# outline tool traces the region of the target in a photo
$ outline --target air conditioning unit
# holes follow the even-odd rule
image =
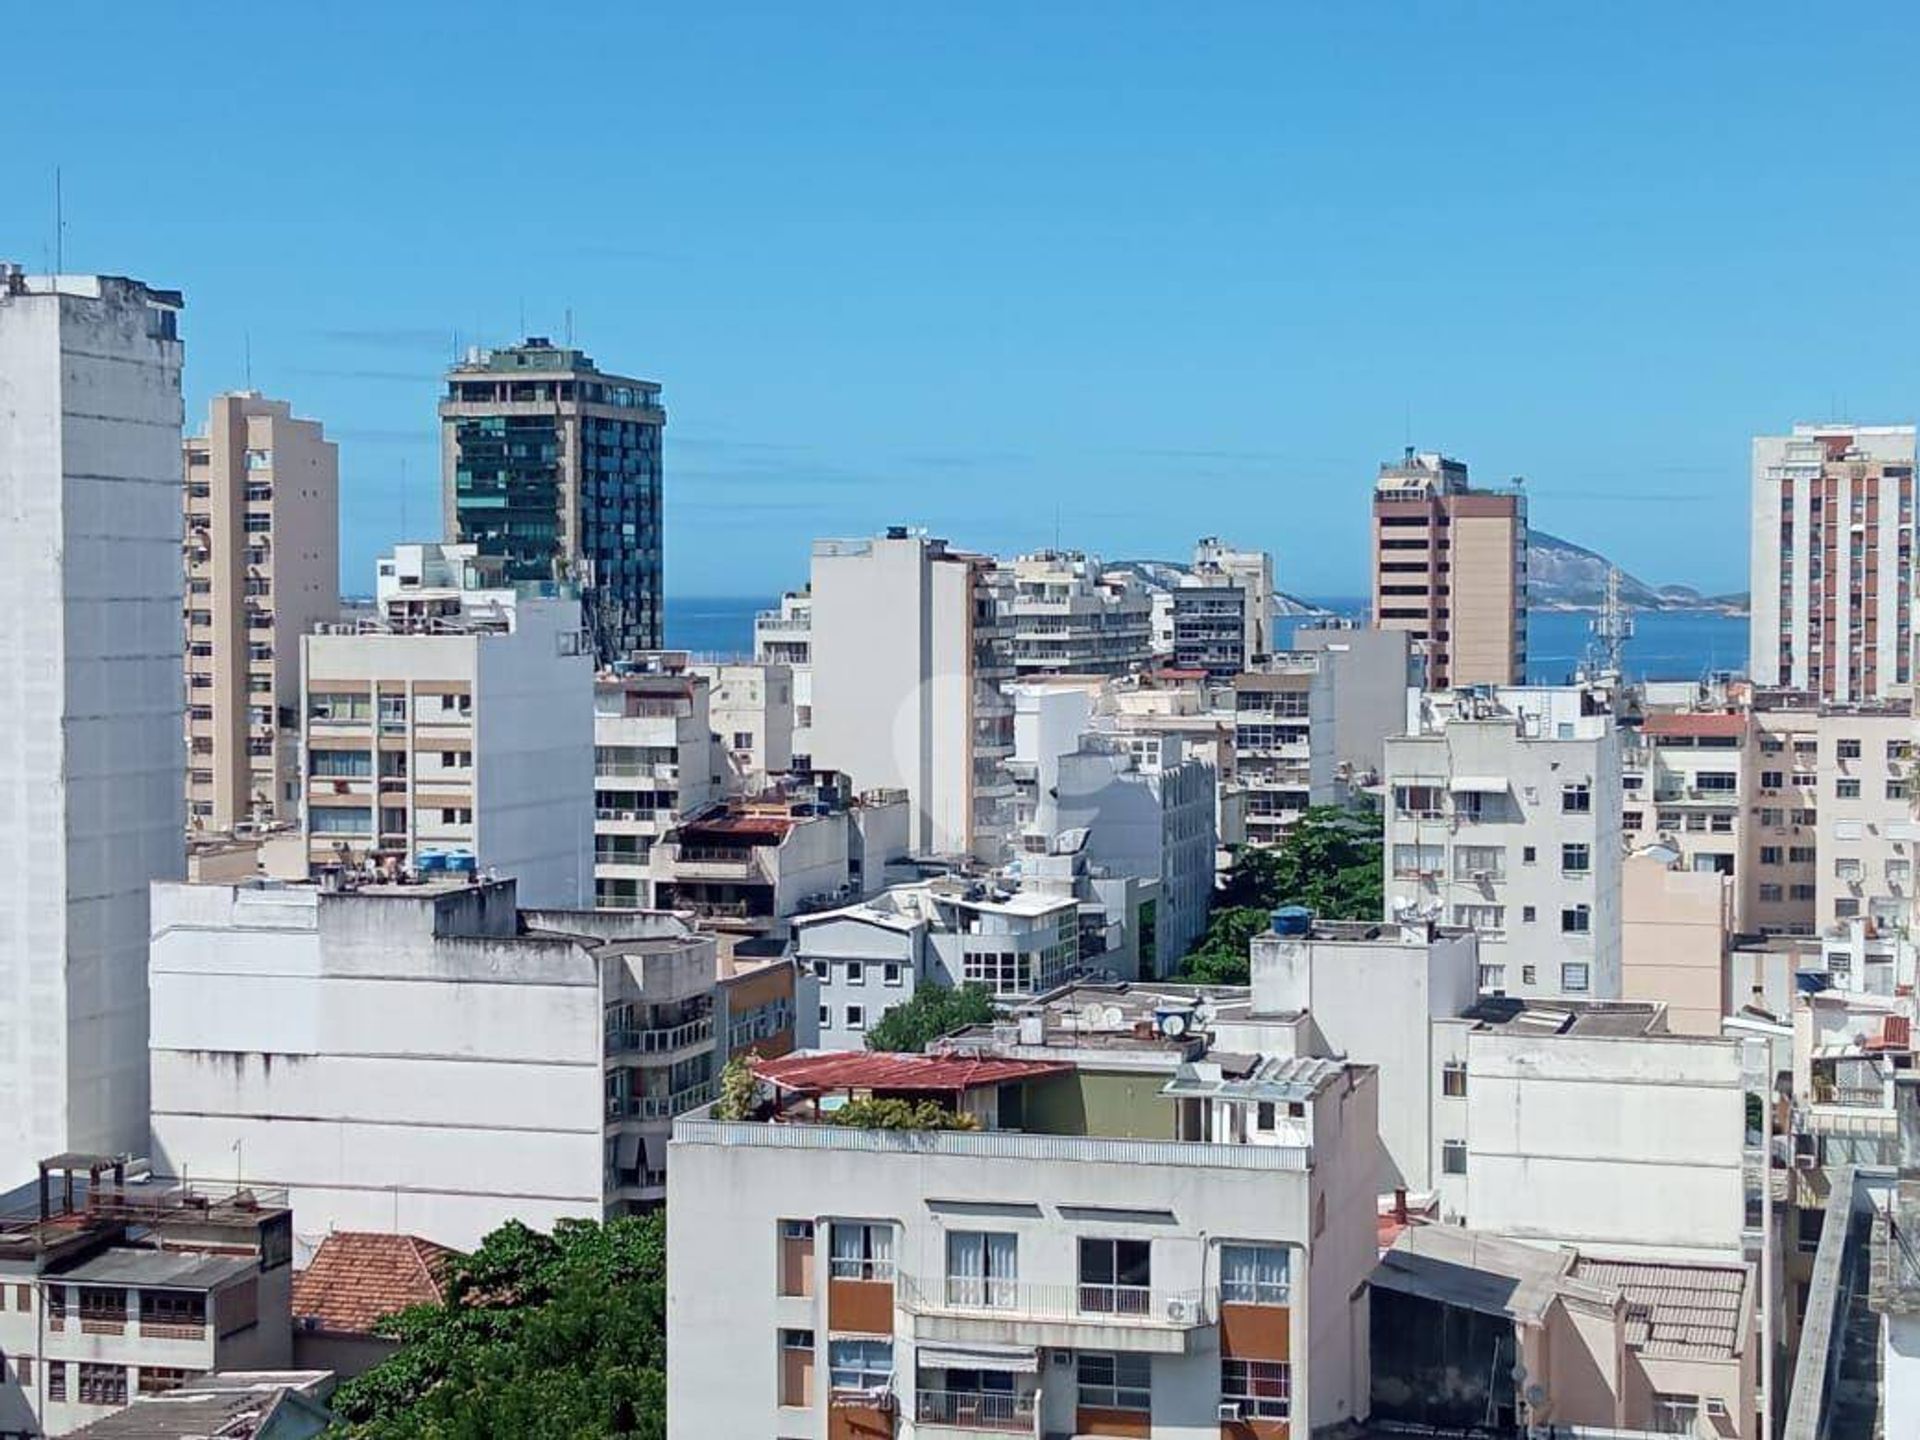
[[[1728,1408],[1724,1400],[1718,1398],[1710,1397],[1705,1400],[1704,1408],[1706,1416],[1711,1419],[1722,1420],[1728,1418],[1729,1414]]]
[[[1218,1404],[1217,1411],[1217,1418],[1223,1422],[1236,1422],[1242,1419],[1242,1405],[1238,1402],[1229,1402],[1223,1401]]]
[[[1194,1308],[1191,1302],[1180,1298],[1170,1298],[1165,1307],[1167,1321],[1175,1323],[1183,1323],[1192,1318]]]

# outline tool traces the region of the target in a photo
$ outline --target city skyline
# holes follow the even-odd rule
[[[811,535],[868,534],[902,520],[1002,554],[1062,541],[1110,556],[1167,556],[1208,532],[1275,551],[1282,590],[1335,595],[1364,589],[1369,478],[1407,441],[1462,457],[1490,483],[1525,474],[1538,527],[1600,550],[1646,580],[1743,589],[1748,439],[1806,420],[1912,421],[1920,388],[1898,331],[1871,323],[1920,297],[1899,246],[1861,246],[1844,204],[1765,224],[1796,183],[1872,187],[1876,234],[1898,234],[1915,209],[1893,69],[1916,21],[1891,9],[1854,11],[1846,107],[1780,106],[1752,75],[1786,72],[1821,34],[1785,8],[1751,12],[1746,27],[1658,11],[1659,46],[1623,16],[1231,14],[1202,31],[1145,8],[1086,26],[1070,13],[1026,16],[1016,36],[989,17],[863,14],[828,40],[804,17],[611,15],[585,29],[485,6],[472,26],[366,13],[316,35],[286,16],[250,17],[247,44],[306,53],[298,75],[234,67],[216,147],[207,106],[170,103],[205,36],[157,28],[118,52],[103,21],[17,16],[21,50],[92,47],[92,84],[49,70],[17,76],[0,251],[40,271],[53,256],[54,168],[63,180],[65,269],[129,274],[184,290],[188,412],[248,383],[322,422],[341,443],[344,588],[364,593],[379,549],[439,532],[436,398],[458,346],[567,334],[605,366],[661,382],[675,401],[665,452],[669,595],[738,594],[743,567],[798,584]],[[569,146],[512,108],[528,91],[507,57],[568,75]],[[503,123],[484,147],[463,141],[464,113],[492,95]],[[248,204],[212,211],[204,199],[233,172],[247,175]],[[523,183],[572,207],[496,204]],[[164,167],[137,163],[125,140],[134,126]]]

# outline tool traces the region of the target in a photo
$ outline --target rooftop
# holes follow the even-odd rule
[[[1345,1063],[1324,1058],[1300,1056],[1278,1057],[1245,1056],[1214,1052],[1205,1061],[1181,1064],[1162,1093],[1175,1098],[1206,1098],[1261,1103],[1298,1103],[1308,1101],[1347,1070]]]
[[[291,1311],[296,1324],[338,1334],[370,1334],[375,1321],[413,1305],[435,1303],[444,1298],[444,1281],[449,1260],[459,1253],[416,1236],[363,1232],[333,1232],[322,1242],[308,1267],[294,1277]]]
[[[1739,737],[1745,734],[1751,719],[1746,713],[1669,711],[1646,714],[1640,727],[1643,734],[1650,736]]]
[[[146,1288],[210,1291],[259,1268],[259,1257],[252,1255],[226,1255],[180,1250],[159,1250],[113,1247],[59,1273],[62,1280],[73,1283]]]
[[[1748,1278],[1745,1267],[1587,1259],[1576,1260],[1571,1274],[1582,1282],[1620,1291],[1628,1304],[1627,1345],[1645,1355],[1661,1358],[1725,1359],[1738,1353],[1741,1347]]]
[[[1665,1007],[1656,1003],[1564,1000],[1539,1001],[1489,995],[1461,1013],[1461,1018],[1475,1021],[1480,1029],[1518,1034],[1626,1038],[1666,1035]]]
[[[287,1371],[231,1372],[215,1371],[192,1378],[179,1387],[160,1395],[141,1395],[131,1405],[68,1434],[88,1440],[249,1440],[269,1434],[316,1434],[330,1419],[323,1402],[334,1390],[331,1371]],[[276,1426],[296,1413],[304,1423],[281,1430]]]
[[[952,1094],[1013,1081],[1066,1073],[1073,1067],[1066,1063],[955,1055],[927,1055],[881,1052],[807,1052],[761,1062],[754,1067],[756,1076],[778,1088],[810,1094],[847,1090],[901,1094]]]

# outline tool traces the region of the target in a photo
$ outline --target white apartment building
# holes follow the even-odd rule
[[[754,630],[754,659],[762,664],[784,664],[791,674],[793,690],[792,768],[799,771],[812,769],[812,597],[804,591],[784,593],[778,609],[757,613]]]
[[[728,662],[692,667],[709,682],[709,719],[719,750],[727,766],[725,782],[729,788],[753,793],[765,788],[771,778],[792,771],[795,718],[795,687],[791,670],[779,662]]]
[[[1241,673],[1231,678],[1235,782],[1241,794],[1247,843],[1273,847],[1281,843],[1307,808],[1336,802],[1334,670],[1319,654],[1285,653],[1271,657],[1259,671]],[[1397,697],[1395,715],[1405,712],[1405,691]]]
[[[594,689],[595,787],[595,903],[602,908],[641,908],[652,905],[650,858],[653,847],[679,819],[719,799],[725,779],[709,717],[709,687],[706,678],[689,670],[677,652],[653,652],[598,676]]]
[[[1083,733],[1075,749],[1058,757],[1054,797],[1040,808],[1041,831],[1054,837],[1073,830],[1086,830],[1085,854],[1091,867],[1110,876],[1128,876],[1158,881],[1155,932],[1156,967],[1148,979],[1167,973],[1204,933],[1214,887],[1215,823],[1215,777],[1211,765],[1187,755],[1179,735]]]
[[[1742,926],[1767,936],[1813,936],[1817,934],[1820,798],[1818,764],[1820,744],[1818,708],[1801,696],[1768,695],[1757,700],[1753,716],[1757,743],[1757,806],[1748,833],[1752,840],[1745,854],[1747,871],[1753,878],[1751,909]]]
[[[1795,424],[1790,435],[1755,437],[1752,450],[1750,674],[1757,685],[1803,689],[1830,703],[1884,699],[1911,689],[1914,470],[1917,433],[1912,425]]]
[[[1172,591],[1172,665],[1183,670],[1202,671],[1215,680],[1224,680],[1251,667],[1256,653],[1248,647],[1256,627],[1253,593],[1222,573],[1203,577],[1195,573]]]
[[[1318,655],[1331,676],[1335,778],[1343,792],[1350,795],[1379,782],[1386,737],[1400,731],[1409,689],[1419,689],[1425,664],[1406,631],[1352,627],[1302,628],[1292,633],[1291,651]]]
[[[1272,930],[1253,938],[1250,954],[1252,1012],[1258,1016],[1305,1015],[1313,1053],[1344,1056],[1378,1068],[1380,1147],[1375,1188],[1382,1193],[1401,1188],[1425,1195],[1437,1190],[1442,1156],[1432,1081],[1438,1072],[1436,1021],[1453,1020],[1478,1000],[1479,946],[1475,932],[1423,923],[1396,924],[1316,920],[1300,911],[1281,911]]]
[[[303,637],[304,815],[311,863],[490,869],[518,879],[530,904],[590,906],[594,892],[594,820],[593,659],[580,624],[579,604],[571,596],[529,597],[448,588],[409,592],[387,604],[386,617]]]
[[[333,1229],[395,1231],[466,1250],[510,1217],[544,1230],[563,1216],[592,1217],[659,1197],[667,1120],[709,1098],[734,1025],[766,1017],[715,1017],[716,945],[665,913],[520,910],[514,880],[352,885],[156,885],[150,981],[154,1003],[152,1161],[156,1174],[270,1185],[286,1189],[308,1249]]]
[[[1920,825],[1915,823],[1910,778],[1914,726],[1908,701],[1878,706],[1824,706],[1817,717],[1817,787],[1820,821],[1817,837],[1815,921],[1822,936],[1845,937],[1862,918],[1874,934],[1888,936],[1908,930],[1915,893],[1913,875]]]
[[[1482,991],[1502,996],[1616,998],[1620,993],[1621,794],[1619,741],[1610,713],[1596,713],[1589,693],[1572,687],[1449,692],[1414,697],[1409,706],[1409,733],[1386,741],[1386,904],[1393,919],[1427,918],[1480,931]]]
[[[676,1121],[669,1168],[669,1435],[824,1437],[909,1434],[1130,1435],[1190,1440],[1316,1432],[1357,1420],[1367,1409],[1366,1278],[1374,1263],[1375,1078],[1369,1069],[1321,1059],[1215,1054],[1203,1032],[1169,1040],[1146,1027],[1091,1036],[1054,1006],[1006,1032],[955,1043],[934,1056],[817,1053],[759,1067],[763,1098],[745,1120],[703,1114]],[[829,1123],[834,1096],[926,1098],[973,1117],[977,1130],[904,1133]]]
[[[181,296],[117,277],[24,275],[17,266],[0,265],[0,502],[8,517],[9,552],[0,622],[0,750],[6,769],[0,784],[0,846],[15,893],[0,915],[0,1190],[32,1174],[34,1157],[72,1151],[113,1152],[139,1149],[147,1110],[145,957],[149,882],[183,874],[185,852],[180,345],[175,328]]]
[[[1025,1000],[1057,988],[1079,974],[1079,903],[1072,895],[994,888],[983,882],[941,880],[894,887],[858,904],[796,917],[793,923],[793,951],[799,970],[800,1035],[808,1047],[857,1049],[864,1045],[866,1032],[923,986],[982,985],[1003,1001]]]
[[[1015,675],[1062,674],[1123,675],[1147,663],[1151,653],[1151,600],[1144,588],[1124,573],[1103,573],[1098,559],[1078,552],[1048,550],[1020,556],[1003,569],[1003,616]]]
[[[0,1218],[0,1424],[0,1434],[25,1437],[59,1436],[90,1428],[138,1398],[172,1393],[209,1371],[285,1369],[291,1363],[292,1216],[283,1193],[259,1190],[240,1196],[229,1186],[174,1186],[127,1180],[123,1161],[70,1154],[45,1163],[38,1205]],[[159,1435],[159,1427],[118,1433]]]
[[[1009,836],[1013,787],[1002,762],[1012,753],[1013,708],[999,687],[1010,675],[998,612],[996,569],[991,558],[951,550],[945,541],[897,527],[872,540],[816,541],[812,559],[813,767],[847,773],[859,789],[902,789],[914,812],[909,846],[917,854],[966,855],[997,862]]]
[[[1274,629],[1276,595],[1273,560],[1269,552],[1237,549],[1224,543],[1217,537],[1205,537],[1196,543],[1192,571],[1205,584],[1221,578],[1246,592],[1244,653],[1249,661],[1273,653],[1277,647]]]
[[[231,832],[236,825],[295,820],[300,808],[297,709],[300,701],[299,637],[315,624],[338,619],[338,450],[315,421],[294,418],[289,405],[249,391],[214,396],[205,432],[185,442],[188,818],[195,831]]]

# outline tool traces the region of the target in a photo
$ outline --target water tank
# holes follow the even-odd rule
[[[1288,936],[1305,936],[1310,934],[1313,921],[1313,911],[1301,906],[1284,906],[1273,911],[1271,917],[1271,929],[1274,934]]]
[[[450,873],[471,875],[477,872],[477,857],[470,852],[462,850],[448,852],[444,858],[444,866]]]
[[[448,858],[444,851],[433,849],[422,849],[415,853],[415,869],[422,874],[443,871],[447,868]]]

